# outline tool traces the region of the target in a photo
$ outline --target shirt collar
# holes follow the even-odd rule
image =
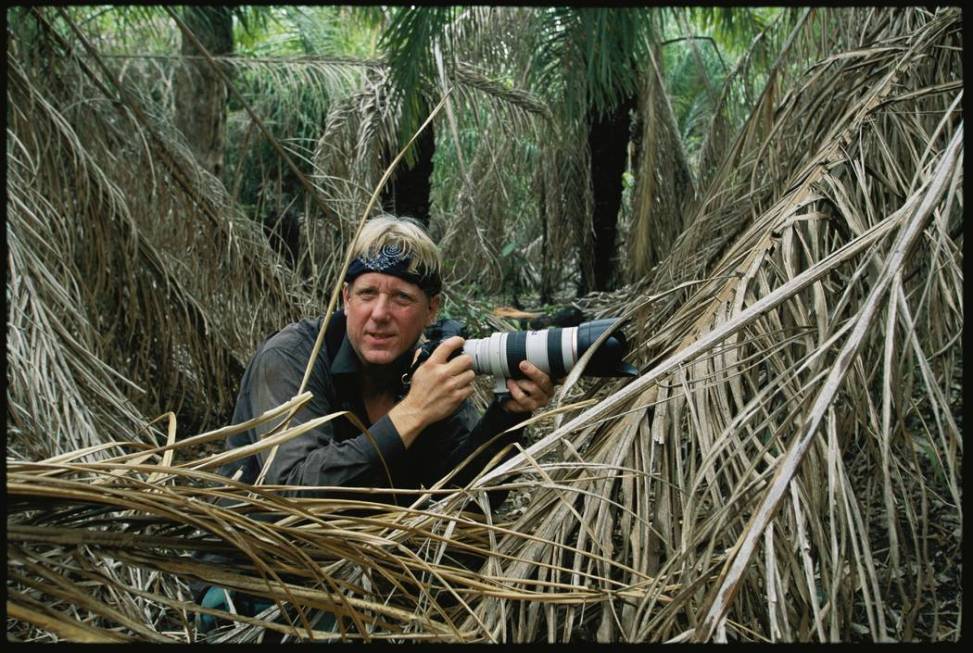
[[[333,360],[330,369],[333,374],[352,374],[358,372],[360,368],[360,362],[346,335],[345,335]]]

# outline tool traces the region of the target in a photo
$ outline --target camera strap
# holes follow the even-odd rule
[[[401,381],[403,388],[403,394],[407,394],[411,387],[411,379],[418,367],[424,363],[431,355],[431,350],[427,350],[426,347],[421,346],[416,350],[418,354],[409,368],[401,377]]]

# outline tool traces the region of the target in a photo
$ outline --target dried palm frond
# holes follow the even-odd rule
[[[675,240],[685,230],[684,216],[688,214],[696,199],[696,187],[665,90],[664,82],[654,56],[651,52],[640,98],[641,146],[637,174],[639,182],[633,201],[631,223],[625,260],[628,278],[636,280],[645,278],[659,261],[665,257]]]
[[[534,164],[530,153],[516,142],[517,129],[535,130],[532,122],[512,122],[503,118],[511,112],[490,113],[477,106],[476,98],[468,91],[453,96],[457,116],[473,121],[479,141],[468,167],[462,166],[458,173],[441,172],[430,225],[430,233],[453,258],[454,264],[447,264],[446,278],[451,284],[462,283],[471,270],[483,271],[479,264],[491,271],[489,278],[481,276],[476,282],[495,288],[500,280],[496,257],[504,242],[504,233],[513,229],[515,218],[525,221],[529,216],[511,216],[510,207],[523,198],[511,196],[511,181],[531,170]],[[398,112],[389,103],[388,80],[377,75],[365,89],[343,101],[329,113],[325,129],[315,151],[314,164],[320,185],[327,189],[329,203],[342,221],[343,232],[350,229],[349,220],[360,214],[383,169],[383,153],[393,150],[397,141]],[[464,156],[459,130],[469,133],[470,123],[461,122],[452,124],[445,137],[440,137],[440,147],[458,148],[461,162]],[[329,251],[340,251],[344,249],[336,244]],[[506,96],[491,95],[506,101]],[[522,102],[519,96],[510,102]]]
[[[287,280],[275,274],[269,247],[251,222],[233,211],[219,182],[199,168],[163,116],[145,109],[134,88],[121,87],[121,98],[112,95],[111,82],[66,52],[53,60],[47,78],[40,78],[18,58],[23,44],[14,44],[8,64],[10,118],[8,131],[9,235],[15,251],[9,278],[10,324],[24,328],[22,338],[8,339],[8,360],[15,363],[8,388],[15,423],[40,449],[20,452],[34,459],[98,443],[135,415],[154,415],[172,409],[196,425],[226,418],[233,398],[219,379],[240,373],[245,353],[284,315],[294,310]],[[55,352],[56,347],[31,348],[44,341],[74,343],[67,358],[56,364],[64,381],[64,411],[37,404],[53,391],[42,352]],[[89,401],[96,411],[112,407],[114,426],[107,432],[89,419],[70,420]],[[80,384],[100,389],[86,401],[70,388]],[[105,369],[98,370],[98,359],[115,372],[118,393],[105,380]],[[65,366],[78,367],[71,382]]]
[[[264,89],[254,94],[272,96],[275,88],[307,85],[319,94],[322,101],[331,96],[341,96],[347,89],[359,86],[361,74],[370,69],[383,68],[383,62],[374,60],[310,55],[265,57],[246,57],[227,55],[213,55],[208,58],[214,60],[233,77],[252,77],[256,89]],[[145,81],[154,80],[158,83],[171,84],[171,77],[176,69],[188,62],[204,63],[209,59],[203,56],[147,54],[119,54],[100,54],[105,61],[119,66],[122,79],[131,75]]]
[[[849,9],[833,32],[833,53],[803,71],[743,134],[705,191],[690,225],[650,281],[592,303],[632,319],[629,336],[642,376],[623,385],[615,381],[585,390],[582,404],[564,402],[530,422],[541,438],[460,490],[438,486],[413,492],[407,509],[355,500],[336,487],[319,499],[292,499],[284,487],[242,485],[211,472],[229,458],[276,446],[314,424],[280,429],[249,449],[207,456],[198,449],[254,424],[234,425],[177,442],[173,417],[164,448],[121,433],[94,462],[86,449],[36,462],[7,462],[9,634],[82,641],[194,639],[191,605],[181,579],[195,578],[270,599],[274,607],[254,618],[209,609],[234,623],[214,632],[209,641],[253,641],[266,628],[297,639],[512,642],[561,641],[752,641],[957,640],[962,597],[955,567],[960,554],[962,439],[957,418],[963,320],[961,11]],[[192,551],[234,553],[240,561],[225,569],[192,560]],[[501,489],[516,491],[514,505],[494,514],[485,493]],[[306,394],[253,421],[269,420],[309,399]],[[322,610],[339,616],[334,632],[315,625]]]
[[[240,144],[230,152],[232,198],[240,200],[242,180],[248,176],[248,184],[242,195],[256,203],[252,210],[257,217],[284,213],[283,203],[289,200],[303,218],[305,245],[291,266],[307,277],[303,289],[309,298],[325,293],[337,265],[333,253],[344,250],[341,234],[349,215],[348,201],[327,201],[336,198],[332,189],[339,180],[350,184],[371,178],[361,173],[362,162],[369,162],[369,173],[381,163],[380,156],[371,149],[383,146],[383,141],[372,141],[372,134],[360,134],[356,153],[335,147],[335,119],[340,123],[345,107],[353,107],[364,116],[370,115],[354,99],[369,94],[361,88],[376,89],[375,79],[384,79],[384,64],[380,61],[318,56],[276,57],[117,55],[107,58],[110,64],[121,62],[120,70],[146,93],[158,94],[171,115],[173,78],[186,65],[216,65],[232,83],[232,94],[240,98],[248,110],[230,114],[231,139]],[[345,167],[333,168],[329,177],[311,175],[309,180],[303,171],[328,163],[322,161],[322,146],[339,164],[354,159],[357,176]],[[300,180],[305,188],[294,198],[281,189],[284,175]],[[261,156],[268,148],[278,160],[276,165],[266,166]],[[307,136],[320,133],[319,123],[327,121],[324,137],[317,139]],[[271,148],[253,147],[268,142]],[[321,194],[328,196],[321,203]]]
[[[567,282],[577,282],[582,274],[593,279],[593,270],[581,269],[580,249],[593,247],[592,207],[594,202],[588,176],[589,154],[586,147],[578,148],[577,144],[586,140],[580,124],[562,125],[558,133],[546,136],[540,149],[535,175],[540,207],[539,212],[543,231],[540,255],[540,295],[543,301],[552,301]]]
[[[952,416],[956,400],[940,389],[956,377],[962,325],[960,251],[953,239],[962,213],[960,194],[962,126],[958,114],[958,12],[942,11],[907,34],[893,11],[879,15],[875,46],[833,56],[811,69],[779,113],[769,135],[740,154],[741,164],[704,197],[695,232],[680,240],[663,266],[672,276],[657,276],[642,299],[615,307],[634,317],[645,371],[640,378],[569,421],[528,449],[522,462],[512,460],[487,475],[488,479],[530,469],[533,461],[560,444],[560,458],[582,450],[586,463],[633,468],[634,480],[619,479],[577,504],[562,500],[554,513],[523,522],[559,535],[553,542],[534,542],[531,559],[552,564],[564,559],[557,546],[582,536],[584,525],[597,524],[601,537],[590,539],[589,552],[628,550],[640,564],[623,579],[625,587],[677,585],[682,593],[664,607],[653,600],[605,602],[597,633],[606,640],[701,639],[910,639],[920,627],[921,588],[932,582],[933,565],[920,533],[929,528],[918,514],[934,495],[950,526],[940,534],[950,552],[958,553],[960,435]],[[578,616],[571,608],[547,616],[549,638],[564,637]],[[506,620],[529,625],[544,617],[539,607],[527,605]],[[756,187],[752,181],[773,161],[776,176]],[[611,496],[621,496],[633,515],[609,508]],[[565,487],[584,472],[565,471],[555,479]],[[702,244],[726,249],[712,265]],[[712,218],[740,225],[733,239]],[[793,502],[772,519],[785,488]],[[818,107],[811,130],[801,105]],[[942,471],[934,487],[927,482],[929,465]],[[882,514],[879,525],[863,521],[868,512]],[[872,482],[875,467],[884,471],[881,487]],[[537,565],[521,564],[516,573],[533,573]],[[579,530],[563,527],[575,513]]]
[[[91,317],[77,304],[78,278],[50,265],[52,258],[71,252],[72,236],[66,222],[58,219],[55,209],[26,179],[35,178],[37,171],[29,169],[30,162],[15,134],[8,131],[7,187],[9,191],[6,229],[9,252],[7,345],[8,451],[18,458],[45,457],[61,452],[100,443],[99,433],[128,430],[145,420],[118,387],[119,382],[131,384],[97,356],[97,331],[91,323]],[[135,392],[145,392],[133,385]]]

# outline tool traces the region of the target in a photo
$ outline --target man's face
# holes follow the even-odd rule
[[[343,298],[347,320],[347,337],[361,361],[367,365],[385,365],[391,363],[415,344],[424,328],[435,321],[440,301],[439,294],[429,299],[421,288],[397,277],[375,272],[370,272],[361,275],[343,288]]]

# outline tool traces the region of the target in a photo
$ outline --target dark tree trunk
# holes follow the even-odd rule
[[[636,106],[635,96],[625,99],[616,107],[600,116],[592,110],[588,119],[588,142],[590,154],[590,171],[593,199],[592,225],[593,229],[594,286],[593,290],[602,291],[610,288],[615,276],[616,239],[618,215],[621,204],[623,185],[622,180],[625,169],[630,136],[631,112]]]
[[[433,125],[429,124],[423,131],[413,146],[415,150],[415,163],[410,167],[406,167],[406,161],[402,161],[382,192],[382,205],[385,210],[400,217],[412,217],[428,228],[430,217],[431,178],[433,170],[433,156],[435,152],[435,136]]]
[[[210,172],[219,177],[223,171],[225,145],[226,109],[228,91],[216,72],[206,60],[200,58],[202,54],[189,37],[182,34],[181,54],[187,57],[174,80],[176,112],[176,124],[183,132],[199,163]],[[207,51],[214,56],[230,55],[233,50],[232,15],[230,7],[210,6],[187,6],[183,12],[182,19]]]

